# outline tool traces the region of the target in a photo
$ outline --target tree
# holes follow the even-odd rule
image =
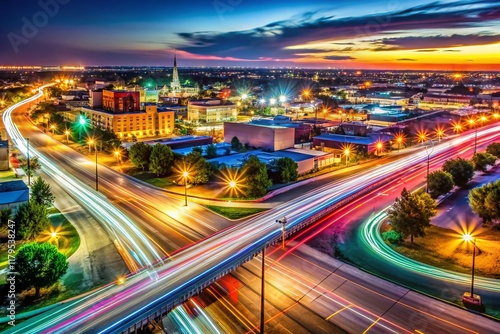
[[[30,164],[29,169],[28,171],[28,166],[27,159],[23,158],[20,158],[19,161],[20,167],[22,168],[26,175],[33,176],[33,173],[40,169],[41,167],[40,163],[39,162],[38,157],[34,156],[33,156],[31,157],[30,158]]]
[[[206,151],[206,155],[208,159],[212,158],[217,157],[217,149],[215,145],[213,144],[211,144],[207,146]]]
[[[28,240],[32,239],[42,232],[48,229],[50,225],[50,221],[47,215],[47,212],[45,206],[38,204],[33,201],[29,201],[29,202],[20,206],[15,216],[16,231],[17,231],[16,237],[21,239]]]
[[[447,160],[443,165],[442,170],[451,174],[453,179],[454,184],[459,187],[463,187],[472,179],[474,172],[473,164],[465,159],[459,157],[459,158]]]
[[[237,136],[234,136],[231,140],[231,146],[232,150],[237,151],[239,151],[242,147],[242,145]]]
[[[149,167],[151,172],[155,173],[158,176],[163,176],[171,172],[173,166],[174,156],[173,152],[169,146],[158,143],[152,148],[150,159]]]
[[[474,170],[477,171],[485,172],[487,168],[487,166],[491,166],[495,164],[497,158],[493,155],[489,153],[475,153],[471,160],[473,165]]]
[[[468,197],[469,205],[473,211],[482,218],[483,224],[487,224],[492,222],[495,220],[500,220],[500,180],[498,180],[494,183],[489,183],[480,187],[474,188],[469,192]]]
[[[500,142],[495,142],[497,143],[492,143],[487,146],[486,151],[486,152],[491,154],[497,158],[500,159]]]
[[[55,246],[45,241],[45,243],[29,243],[22,246],[16,255],[16,270],[20,273],[16,277],[16,282],[21,290],[28,290],[35,287],[35,298],[40,298],[40,289],[52,286],[66,273],[69,264],[66,258]]]
[[[270,167],[270,173],[271,177],[275,182],[280,183],[287,183],[295,181],[298,177],[298,164],[292,159],[288,157],[283,157],[278,159],[271,162]]]
[[[421,237],[425,236],[425,228],[430,227],[430,220],[436,213],[436,203],[426,192],[410,193],[405,187],[401,194],[401,198],[396,198],[395,202],[388,211],[388,216],[393,230],[399,233],[404,239],[409,236],[412,243],[413,243],[414,237]]]
[[[131,161],[136,167],[140,168],[144,171],[148,167],[152,150],[151,146],[142,142],[139,142],[132,145],[129,150],[129,156]]]
[[[31,190],[31,198],[30,200],[47,208],[52,206],[54,202],[55,198],[51,191],[50,185],[46,182],[39,176],[32,185]]]
[[[267,188],[272,185],[272,181],[268,177],[266,165],[258,159],[258,157],[254,155],[251,155],[242,166],[242,169],[245,176],[246,192],[248,197],[255,198],[261,197],[266,194]]]
[[[192,152],[196,152],[200,153],[201,156],[203,154],[203,150],[202,148],[198,146],[199,147],[194,147],[192,150]]]
[[[200,153],[196,151],[193,151],[186,156],[184,160],[185,167],[190,171],[190,179],[191,183],[196,184],[204,184],[208,182],[213,172],[212,165],[202,157]]]
[[[12,215],[12,209],[9,207],[5,208],[0,210],[0,226],[7,226],[9,220],[11,219]]]
[[[453,182],[453,178],[451,174],[447,172],[441,171],[436,171],[429,174],[428,183],[429,192],[432,198],[436,198],[441,195],[448,193],[454,186]]]

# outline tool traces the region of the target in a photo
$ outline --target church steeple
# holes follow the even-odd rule
[[[171,85],[171,89],[174,94],[182,92],[181,91],[181,86],[178,73],[176,57],[176,51],[174,48],[174,63],[172,80]]]

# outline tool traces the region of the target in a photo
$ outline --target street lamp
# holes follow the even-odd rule
[[[57,232],[56,231],[52,231],[54,232],[51,232],[51,238],[55,238],[56,242],[56,247],[59,248],[59,236]]]
[[[51,125],[50,127],[52,132],[52,136],[54,136],[55,128],[56,128],[55,125]]]
[[[476,121],[473,119],[469,119],[468,123],[472,126],[473,124],[475,127],[475,131],[474,148],[474,154],[476,153],[477,149],[477,129],[478,131],[477,126],[477,121]]]
[[[28,186],[30,186],[30,175],[31,171],[30,166],[30,142],[29,138],[26,138],[27,146],[27,166],[28,182]]]
[[[121,157],[120,151],[119,150],[115,150],[114,153],[114,154],[116,158],[118,163],[120,163]]]
[[[430,139],[430,141],[432,146],[429,150],[429,145],[426,144],[425,146],[427,157],[427,170],[426,187],[426,192],[429,193],[429,180],[430,162],[430,156],[432,153],[434,149],[434,144],[432,139]]]
[[[347,147],[344,151],[344,152],[346,159],[346,167],[348,164],[348,156],[350,153],[350,151]]]
[[[187,206],[187,181],[189,174],[187,171],[184,171],[183,174],[185,189],[185,206]]]
[[[380,154],[378,153],[382,151],[383,146],[382,142],[378,141],[376,144],[376,155]]]
[[[65,130],[66,140],[66,144],[69,144],[69,137],[70,131],[69,130]]]
[[[398,144],[398,152],[400,151],[400,147],[402,143],[404,138],[403,134],[400,134],[396,135],[396,141]]]
[[[81,138],[82,128],[85,126],[86,122],[85,118],[81,115],[80,114],[79,121],[80,126],[79,133],[79,142],[81,142]]]
[[[90,138],[88,142],[89,146],[89,155],[91,152],[91,147],[92,143],[94,145],[95,155],[95,188],[97,192],[98,190],[98,159],[97,144],[97,140],[91,139]]]
[[[473,246],[472,268],[471,273],[471,285],[470,292],[465,292],[463,295],[462,301],[465,303],[471,303],[480,306],[481,304],[481,299],[479,295],[474,294],[474,278],[475,266],[476,244],[476,238],[472,237],[472,235],[468,233],[467,233],[462,236],[463,240],[467,242],[471,242]]]
[[[285,231],[286,227],[287,219],[286,217],[283,217],[283,219],[276,219],[276,223],[278,223],[282,225],[282,249],[285,250]]]

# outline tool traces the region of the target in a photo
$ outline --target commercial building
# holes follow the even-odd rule
[[[115,90],[103,90],[102,94],[103,102],[103,109],[107,111],[116,112],[114,113],[136,111],[140,110],[140,92],[135,91]]]
[[[293,147],[295,142],[295,129],[281,126],[267,125],[260,125],[249,123],[244,123],[226,122],[224,125],[224,141],[230,143],[233,137],[237,137],[240,142],[244,145],[247,144],[252,147],[261,148],[266,150],[277,151]]]
[[[327,152],[340,152],[349,146],[353,151],[369,154],[379,154],[385,152],[391,145],[391,141],[394,137],[393,135],[385,134],[371,134],[365,137],[333,134],[322,134],[313,138],[313,146],[315,149]],[[378,148],[378,143],[382,143],[382,148]]]
[[[27,203],[29,199],[29,189],[25,183],[21,180],[13,180],[15,181],[0,182],[0,210],[11,208],[14,214],[16,213],[19,207],[23,204]]]
[[[237,109],[235,104],[231,103],[226,103],[222,104],[222,101],[217,99],[205,99],[203,100],[196,100],[188,102],[188,121],[197,121],[207,123],[222,122],[227,121],[236,120],[237,114]]]
[[[133,137],[142,138],[170,135],[174,132],[175,114],[173,110],[167,109],[160,109],[155,105],[146,105],[143,111],[139,110],[130,112],[113,112],[97,109],[81,108],[80,112],[90,121],[92,126],[107,130],[113,132],[121,139],[125,139]]]

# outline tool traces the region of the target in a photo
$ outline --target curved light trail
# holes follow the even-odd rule
[[[68,192],[75,195],[95,217],[99,217],[99,221],[103,222],[109,230],[111,236],[117,236],[121,242],[141,267],[152,267],[153,262],[161,261],[161,257],[143,233],[126,216],[107,201],[104,197],[87,186],[72,176],[66,174],[47,158],[41,154],[34,148],[30,146],[30,156],[37,156],[41,164],[43,171],[62,186]],[[35,101],[43,96],[43,89],[52,85],[46,85],[39,88],[37,94],[25,100],[6,109],[3,115],[3,121],[10,138],[16,147],[26,156],[27,152],[27,140],[23,137],[18,129],[12,121],[11,116],[12,112],[17,108],[21,106]]]
[[[146,315],[151,315],[167,304],[173,304],[195,287],[200,286],[221,274],[232,270],[236,266],[258,254],[265,245],[277,241],[281,234],[281,226],[274,221],[286,216],[288,221],[286,228],[290,231],[307,219],[314,220],[325,209],[375,185],[401,176],[409,169],[427,161],[426,152],[417,152],[411,156],[360,173],[354,176],[331,183],[279,206],[274,209],[232,226],[174,254],[168,262],[160,264],[156,267],[157,275],[153,281],[145,271],[132,276],[123,285],[111,287],[100,299],[97,293],[93,298],[76,302],[67,307],[53,310],[50,315],[44,315],[30,319],[10,330],[11,333],[36,333],[40,332],[53,333],[110,333],[124,330],[145,318]],[[474,134],[468,134],[435,145],[434,154],[447,151],[451,147],[461,144],[473,138]],[[478,131],[478,137],[498,135],[500,126],[496,125]]]
[[[388,246],[383,240],[380,234],[380,226],[387,217],[387,213],[383,211],[374,215],[369,219],[363,223],[360,229],[360,237],[363,243],[375,252],[377,255],[394,264],[412,271],[432,278],[466,285],[470,283],[470,274],[464,274],[442,269],[413,260],[398,253]],[[474,287],[490,290],[496,292],[500,292],[500,287],[498,279],[493,279],[475,276]]]

